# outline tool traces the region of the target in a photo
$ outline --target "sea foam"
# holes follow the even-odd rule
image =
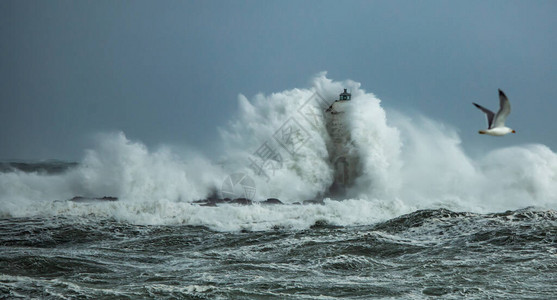
[[[314,77],[310,87],[288,90],[267,95],[259,94],[249,99],[241,94],[238,98],[238,110],[225,128],[220,128],[220,157],[207,157],[195,151],[181,150],[163,145],[151,150],[140,141],[132,141],[121,132],[98,134],[94,148],[86,150],[78,166],[60,174],[31,173],[19,171],[0,173],[0,217],[54,216],[95,216],[142,224],[179,224],[207,226],[219,230],[262,230],[279,227],[306,228],[319,221],[345,226],[377,222],[419,209],[440,208],[481,213],[517,209],[529,206],[551,209],[557,209],[557,154],[541,144],[525,145],[496,149],[479,158],[467,155],[455,128],[427,117],[383,110],[380,99],[353,81],[333,81],[322,72]],[[344,197],[329,199],[326,193],[333,180],[333,171],[328,153],[331,140],[325,127],[324,111],[345,87],[353,94],[346,111],[346,126],[352,138],[349,149],[360,157],[360,176]],[[288,205],[267,205],[202,207],[192,202],[220,194],[225,179],[232,173],[245,174],[253,179],[256,199],[277,198]],[[80,203],[67,201],[75,196],[92,197],[112,196],[120,198],[114,202]],[[324,205],[293,205],[316,197],[325,197]]]

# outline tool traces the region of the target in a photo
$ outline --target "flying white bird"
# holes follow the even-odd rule
[[[515,130],[505,126],[505,121],[507,117],[511,112],[511,108],[510,103],[505,94],[499,88],[499,92],[500,106],[499,111],[495,114],[490,110],[483,107],[475,103],[472,103],[487,115],[488,127],[486,130],[480,130],[479,133],[482,134],[486,134],[494,136],[502,136],[512,132],[515,133]]]

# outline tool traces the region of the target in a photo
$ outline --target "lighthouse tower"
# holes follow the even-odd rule
[[[331,196],[341,197],[346,195],[346,190],[354,184],[355,179],[358,175],[358,171],[359,162],[357,153],[352,141],[345,112],[350,104],[351,94],[344,88],[344,92],[340,93],[339,97],[325,112],[326,127],[332,142],[328,146],[329,157],[331,165],[334,169],[334,181],[329,190]]]

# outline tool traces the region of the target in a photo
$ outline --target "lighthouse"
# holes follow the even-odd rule
[[[351,94],[346,89],[339,94],[339,98],[332,103],[325,111],[326,128],[331,141],[327,147],[331,166],[334,170],[334,180],[329,190],[329,194],[334,197],[341,197],[346,195],[347,189],[353,185],[359,173],[359,161],[357,151],[353,143],[348,125],[348,118],[345,112],[350,104]]]

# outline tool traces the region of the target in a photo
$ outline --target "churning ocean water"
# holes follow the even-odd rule
[[[379,100],[352,81],[334,82],[321,73],[314,80],[312,88],[288,90],[270,95],[258,95],[250,99],[240,95],[238,113],[220,133],[222,154],[212,159],[189,149],[163,146],[152,149],[117,132],[99,135],[93,148],[77,163],[54,161],[0,163],[0,298],[13,299],[332,299],[336,298],[441,299],[552,299],[557,298],[557,154],[544,145],[537,144],[498,148],[478,158],[467,155],[455,130],[431,119],[384,112]],[[341,196],[327,193],[335,175],[329,154],[333,142],[325,127],[322,110],[345,88],[351,90],[352,98],[346,109],[345,128],[351,135],[345,150],[358,158],[357,177]],[[223,201],[229,195],[246,196],[254,201]],[[250,180],[238,182],[238,174]]]

